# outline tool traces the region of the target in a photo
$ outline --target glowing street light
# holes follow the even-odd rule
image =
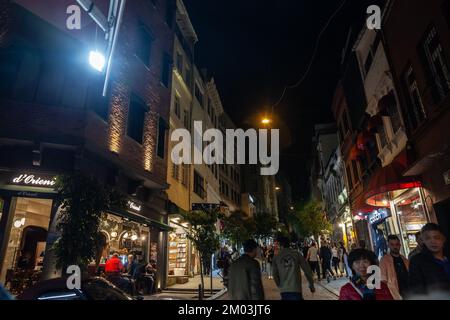
[[[268,118],[263,118],[261,121],[261,123],[266,125],[271,123],[271,120]]]
[[[282,189],[279,187],[275,187],[276,192],[277,191],[280,191]]]
[[[102,72],[105,65],[105,60],[106,62],[104,55],[100,52],[96,50],[97,51],[90,51],[89,56],[89,62],[91,66],[91,67],[100,72]]]

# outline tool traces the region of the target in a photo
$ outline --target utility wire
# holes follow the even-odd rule
[[[272,115],[273,113],[273,109],[281,103],[284,98],[286,93],[288,89],[292,89],[297,87],[301,85],[306,78],[309,73],[311,69],[318,51],[320,41],[324,33],[327,29],[333,20],[336,15],[340,12],[347,2],[347,0],[343,0],[343,1],[340,6],[336,9],[327,21],[326,23],[318,35],[310,61],[307,68],[305,72],[298,82],[292,85],[286,85],[283,90],[281,96],[277,102],[271,107],[272,111]]]

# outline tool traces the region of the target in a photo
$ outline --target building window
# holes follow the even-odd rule
[[[353,188],[353,182],[351,174],[350,165],[349,163],[346,168],[347,181],[348,183],[349,190],[352,190]]]
[[[352,162],[352,166],[354,182],[356,185],[359,180],[358,166],[356,161],[354,159]]]
[[[178,53],[177,54],[177,69],[180,75],[183,75],[183,58],[182,54]]]
[[[204,184],[204,180],[202,176],[196,171],[194,171],[194,193],[195,193],[202,198],[206,197],[205,196]]]
[[[90,84],[88,89],[87,104],[88,108],[92,109],[95,113],[103,119],[107,121],[109,110],[108,98],[103,96],[103,85],[104,81],[103,77],[96,77]]]
[[[432,26],[425,39],[422,50],[425,57],[424,61],[428,74],[429,79],[434,83],[433,88],[433,95],[436,103],[438,103],[446,97],[450,90],[450,74],[446,63],[446,59],[435,27]]]
[[[182,184],[185,186],[189,185],[188,184],[189,169],[189,165],[187,164],[183,164],[182,167]]]
[[[387,137],[385,128],[384,123],[384,121],[382,121],[382,123],[378,125],[377,131],[380,143],[380,150],[382,150],[387,144]]]
[[[207,111],[208,115],[210,118],[211,120],[212,118],[212,103],[209,97],[208,96],[207,102],[208,106],[207,107]]]
[[[415,75],[413,68],[409,66],[403,77],[404,84],[407,98],[408,102],[407,105],[407,112],[408,120],[410,128],[413,131],[419,127],[423,122],[426,118],[426,114],[425,110],[417,83]]]
[[[166,121],[161,117],[159,117],[158,128],[158,137],[157,152],[157,156],[161,158],[164,158],[165,154],[165,145],[166,131],[168,127]]]
[[[191,88],[191,71],[189,67],[187,66],[186,65],[184,73],[184,77],[183,77],[186,84],[189,89]]]
[[[174,102],[174,112],[176,116],[180,119],[181,118],[180,115],[180,110],[181,108],[180,103],[180,99],[178,95],[176,94],[175,93]]]
[[[145,102],[136,95],[132,94],[130,101],[128,116],[127,131],[127,135],[138,143],[142,143],[143,135],[143,131],[146,112],[148,111],[148,107],[146,106]]]
[[[394,134],[401,128],[401,121],[400,114],[396,100],[394,96],[393,95],[391,101],[387,106],[387,110],[390,117],[392,127]]]
[[[150,63],[151,49],[154,38],[149,30],[143,23],[139,23],[138,30],[138,39],[137,43],[136,54],[143,63],[148,67]]]
[[[197,83],[195,83],[195,96],[200,105],[203,107],[203,94],[199,87]]]
[[[184,110],[184,115],[183,119],[184,121],[184,125],[186,129],[190,129],[190,114],[188,110]]]
[[[178,181],[179,177],[179,165],[178,165],[174,163],[172,165],[172,178]]]
[[[162,84],[166,87],[169,87],[170,78],[172,61],[171,57],[167,54],[163,54],[163,60],[162,69],[161,80]]]
[[[370,48],[367,56],[365,60],[364,65],[365,76],[367,76],[368,72],[369,72],[375,58],[376,53],[379,45],[380,43],[380,35],[377,33],[376,37],[373,43]]]

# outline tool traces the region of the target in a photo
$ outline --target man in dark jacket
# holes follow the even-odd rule
[[[333,271],[331,267],[332,252],[327,243],[328,242],[324,242],[319,252],[320,259],[322,260],[322,273],[323,279],[328,279],[327,276],[327,270],[335,278],[334,272]]]
[[[233,300],[264,300],[264,291],[262,283],[261,271],[259,263],[255,259],[257,252],[258,244],[253,240],[249,240],[244,243],[244,253],[241,257],[231,264],[229,272],[228,290],[230,299]]]
[[[438,224],[430,223],[422,227],[421,236],[423,243],[422,251],[413,257],[410,262],[409,279],[409,285],[412,299],[449,299],[450,295],[450,262],[448,258],[444,256],[444,245],[446,240],[443,232]]]

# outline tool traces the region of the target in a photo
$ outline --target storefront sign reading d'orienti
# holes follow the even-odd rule
[[[12,176],[11,180],[8,182],[11,184],[26,186],[45,187],[52,187],[56,184],[55,177],[53,176],[43,176],[31,174],[27,174],[21,173],[23,174],[17,174]]]

